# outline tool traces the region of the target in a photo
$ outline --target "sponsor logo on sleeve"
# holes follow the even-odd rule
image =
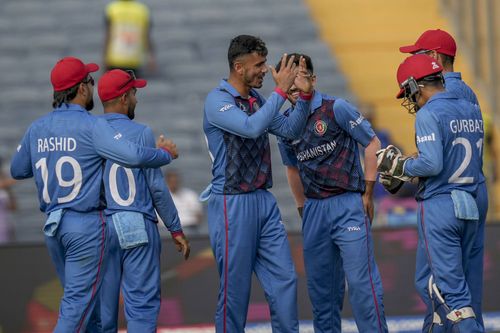
[[[352,120],[348,123],[350,123],[351,129],[352,129],[359,125],[364,119],[364,118],[361,114],[355,121]]]
[[[416,138],[417,144],[420,143],[434,141],[436,141],[435,133],[434,132],[429,135],[418,136],[417,134]]]
[[[219,108],[219,112],[224,112],[228,110],[232,107],[234,106],[231,104],[227,104],[225,105],[220,109]]]

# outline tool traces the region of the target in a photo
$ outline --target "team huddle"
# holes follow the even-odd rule
[[[285,54],[275,66],[267,66],[267,45],[259,38],[243,34],[232,39],[228,50],[229,76],[207,95],[204,107],[203,127],[212,161],[213,180],[202,196],[208,203],[208,223],[210,240],[220,278],[215,324],[216,332],[245,332],[252,274],[257,274],[270,307],[272,332],[299,332],[297,305],[297,278],[286,233],[275,198],[268,189],[272,187],[272,177],[269,134],[276,135],[290,188],[302,220],[303,254],[315,332],[341,332],[341,315],[346,287],[359,333],[389,332],[384,313],[382,280],[374,256],[371,228],[374,213],[373,190],[377,177],[389,193],[396,193],[405,182],[417,182],[419,244],[417,249],[415,285],[427,309],[421,332],[485,332],[481,313],[484,227],[487,208],[487,191],[482,171],[483,121],[476,96],[452,68],[457,46],[451,35],[441,30],[428,30],[412,45],[399,48],[402,53],[411,53],[397,69],[398,94],[403,106],[415,115],[416,154],[406,155],[396,146],[382,147],[370,124],[349,101],[317,91],[312,58],[302,53]],[[11,172],[15,179],[35,177],[41,209],[48,216],[44,229],[46,243],[64,289],[56,332],[116,332],[120,289],[124,297],[128,332],[155,332],[160,303],[160,240],[156,224],[160,216],[180,251],[187,260],[190,248],[159,167],[178,157],[175,143],[160,136],[156,143],[150,128],[134,121],[137,89],[145,87],[147,81],[135,78],[134,73],[116,69],[106,72],[98,81],[98,93],[106,114],[98,117],[91,115],[94,80],[90,74],[99,68],[68,56],[58,62],[50,73],[54,92],[54,111],[32,123],[12,159]],[[277,86],[267,100],[257,92],[269,70]],[[290,106],[282,114],[280,110],[288,100]]]

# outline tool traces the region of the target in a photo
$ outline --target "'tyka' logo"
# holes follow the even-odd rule
[[[314,132],[319,136],[323,136],[325,133],[327,129],[327,125],[325,121],[321,120],[317,120],[314,125]]]

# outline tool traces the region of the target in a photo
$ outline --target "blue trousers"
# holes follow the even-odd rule
[[[304,260],[307,278],[308,289],[313,309],[315,332],[327,333],[340,332],[340,312],[343,300],[343,293],[344,273],[347,280],[350,301],[359,332],[366,333],[387,332],[383,303],[383,290],[380,275],[374,259],[373,246],[369,221],[365,214],[360,193],[349,192],[324,199],[307,199],[304,206],[303,225],[303,232]]]
[[[103,332],[118,332],[118,317],[120,290],[121,285],[125,307],[125,317],[127,321],[127,333],[135,332],[139,333],[156,332],[158,315],[160,310],[160,264],[161,242],[156,223],[145,218],[145,225],[148,238],[148,244],[124,250],[120,246],[115,227],[111,219],[108,225],[108,256],[101,294],[101,309]]]
[[[220,277],[220,282],[216,315],[215,317],[216,333],[244,333],[250,295],[252,272],[255,272],[263,288],[270,309],[273,332],[298,332],[296,274],[285,229],[274,197],[270,192],[263,190],[258,190],[254,192],[237,195],[224,195],[212,194],[208,204],[208,219],[210,238]]]
[[[466,221],[455,218],[453,202],[449,194],[442,194],[423,201],[419,202],[418,219],[419,242],[417,249],[415,282],[417,290],[427,307],[422,332],[429,332],[433,321],[433,311],[438,312],[444,324],[440,326],[434,325],[432,332],[457,332],[468,333],[485,332],[477,318],[471,318],[465,319],[455,324],[446,319],[447,311],[473,306],[472,294],[465,273],[471,270],[471,257],[472,249],[477,246],[476,237],[480,223],[476,221]],[[446,303],[446,307],[434,298],[430,299],[428,283],[431,274]]]
[[[465,272],[466,278],[472,298],[472,306],[476,316],[476,318],[483,328],[484,324],[482,314],[483,279],[484,263],[484,241],[485,223],[488,210],[488,193],[486,183],[483,182],[478,185],[478,191],[476,199],[479,211],[479,222],[477,231],[469,258],[469,264]]]
[[[63,216],[55,236],[51,237],[45,236],[46,244],[51,258],[55,265],[58,276],[64,289],[64,294],[60,304],[59,317],[54,332],[60,333],[93,331],[91,332],[100,332],[99,321],[95,316],[92,320],[90,318],[98,301],[98,295],[101,286],[104,267],[106,230],[106,221],[103,213],[99,211],[81,213],[67,210]]]

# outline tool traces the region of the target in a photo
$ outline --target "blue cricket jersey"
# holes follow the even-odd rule
[[[478,105],[472,104],[453,93],[445,92],[433,95],[416,115],[415,127],[418,152],[418,158],[407,160],[404,167],[404,173],[409,176],[420,177],[419,184],[419,190],[416,196],[417,200],[423,200],[438,194],[451,193],[452,190],[457,189],[468,192],[475,196],[482,165],[482,151],[484,136],[483,120]]]
[[[105,158],[125,166],[134,167],[138,166],[151,167],[159,167],[170,162],[171,158],[170,154],[160,149],[156,149],[139,146],[123,139],[123,135],[111,128],[105,120],[92,115],[81,106],[73,104],[62,104],[59,108],[33,122],[25,134],[12,160],[11,167],[12,178],[19,179],[29,178],[34,176],[40,203],[40,210],[46,213],[65,208],[81,212],[86,212],[102,208],[101,195],[103,174]]]
[[[107,206],[106,213],[111,214],[121,211],[132,211],[139,212],[147,216],[150,220],[157,221],[156,211],[170,232],[176,232],[181,230],[180,220],[169,190],[162,175],[161,169],[157,168],[142,169],[138,168],[129,169],[110,161],[106,161],[104,176],[105,195]],[[121,133],[125,139],[143,146],[155,148],[155,138],[151,129],[146,126],[130,120],[126,115],[113,113],[109,113],[102,116],[113,128]]]
[[[279,145],[283,163],[288,166],[298,167],[305,194],[307,198],[325,198],[348,191],[361,192],[365,190],[364,174],[361,166],[358,149],[358,143],[366,147],[376,135],[368,121],[347,101],[322,94],[318,91],[315,91],[305,129],[300,139],[293,140],[279,139]],[[293,109],[288,109],[284,115],[294,114]]]
[[[447,92],[451,92],[455,94],[460,98],[464,99],[475,105],[479,105],[477,97],[473,91],[462,79],[460,72],[447,72],[443,74],[445,81],[445,87]]]
[[[464,99],[475,105],[480,106],[476,95],[473,91],[462,79],[460,72],[447,72],[443,74],[445,81],[445,87],[446,91],[451,92],[455,94],[460,98]],[[485,182],[485,177],[481,166],[481,172],[479,178],[479,182],[481,183]],[[476,108],[473,109],[476,111]]]
[[[212,185],[212,192],[219,194],[235,194],[251,192],[260,189],[266,189],[272,187],[271,159],[268,132],[280,136],[291,138],[298,137],[304,128],[309,102],[301,99],[297,103],[298,112],[295,112],[293,117],[286,117],[278,112],[286,99],[274,91],[268,101],[256,91],[252,89],[249,98],[244,98],[225,80],[221,80],[220,85],[209,93],[205,101],[203,126],[213,164],[212,172],[213,176]]]

